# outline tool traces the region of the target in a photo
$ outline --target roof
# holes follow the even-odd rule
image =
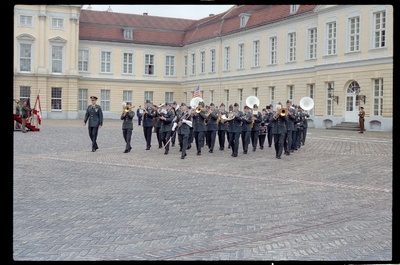
[[[197,42],[218,36],[222,36],[280,21],[287,18],[301,15],[307,13],[313,12],[317,5],[300,5],[299,10],[294,14],[290,14],[290,5],[237,5],[225,12],[197,20],[130,14],[103,11],[81,10],[80,17],[80,24],[79,39],[86,40],[133,43],[156,45],[181,46]],[[240,28],[240,14],[249,14],[250,18],[244,28]],[[133,40],[128,40],[124,39],[123,29],[133,29]]]

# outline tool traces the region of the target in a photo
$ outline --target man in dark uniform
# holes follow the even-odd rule
[[[274,113],[272,124],[273,122],[272,132],[274,136],[274,145],[276,153],[276,158],[281,160],[281,156],[283,151],[284,145],[285,135],[287,132],[286,126],[287,120],[288,120],[287,115],[281,116],[278,108],[275,114]]]
[[[193,143],[194,137],[193,126],[190,127],[190,132],[189,134],[187,150],[191,149],[191,144]],[[191,115],[192,119],[193,119],[193,118],[195,111],[196,110],[192,109],[190,105],[188,106],[187,107],[187,108],[189,111]]]
[[[98,149],[97,140],[98,133],[98,129],[102,127],[103,121],[103,113],[100,105],[97,105],[96,102],[98,98],[96,96],[92,96],[90,97],[92,104],[88,106],[85,116],[83,126],[84,124],[84,127],[89,119],[88,129],[89,135],[92,142],[92,152],[94,152]]]
[[[265,109],[262,110],[262,115],[261,120],[259,132],[259,145],[261,150],[263,150],[265,141],[267,134],[267,129],[268,121],[267,110]]]
[[[178,136],[178,140],[180,148],[181,155],[181,159],[184,159],[186,155],[186,151],[187,149],[189,136],[190,132],[190,128],[192,127],[192,120],[191,122],[192,117],[185,103],[181,103],[180,110],[178,114],[178,126],[177,130]]]
[[[242,129],[242,118],[243,114],[244,113],[239,110],[239,105],[238,103],[234,103],[232,114],[234,117],[233,121],[232,119],[232,124],[230,124],[231,144],[232,152],[231,156],[236,157],[238,156],[239,140]]]
[[[287,100],[286,104],[287,118],[287,122],[286,127],[287,131],[286,136],[284,142],[284,151],[286,155],[290,155],[290,152],[293,152],[293,137],[296,137],[296,133],[297,129],[294,124],[295,119],[295,112],[291,104],[290,100]]]
[[[131,139],[133,127],[133,119],[136,113],[132,110],[130,101],[125,104],[127,109],[126,109],[122,112],[121,116],[121,120],[123,120],[122,127],[123,135],[126,145],[124,153],[129,153],[132,148],[130,142],[131,144]]]
[[[250,108],[247,106],[245,106],[244,109],[244,113],[242,117],[242,130],[241,134],[242,142],[243,153],[246,154],[247,154],[248,150],[248,146],[250,142],[251,130],[250,125],[252,121],[252,113],[250,112]]]
[[[363,133],[365,131],[364,127],[365,115],[364,107],[360,107],[360,110],[358,115],[359,117],[359,125],[360,129],[359,133]]]
[[[172,122],[174,118],[174,113],[171,109],[170,103],[166,102],[165,105],[165,112],[159,114],[161,115],[159,119],[160,119],[162,123],[161,126],[160,130],[161,134],[161,138],[165,148],[165,150],[164,154],[167,155],[169,152],[170,141],[173,123]]]
[[[197,155],[201,155],[201,149],[204,145],[204,135],[206,131],[205,119],[207,118],[207,114],[206,110],[204,106],[204,102],[199,102],[198,105],[201,109],[201,110],[198,114],[195,110],[193,117],[193,128],[194,138],[196,146],[197,151]]]
[[[144,136],[146,141],[146,150],[150,150],[151,146],[152,131],[154,124],[155,113],[154,109],[151,105],[151,101],[150,100],[146,100],[144,109],[143,110],[142,119]]]
[[[221,120],[222,115],[228,116],[228,114],[226,110],[225,109],[225,104],[223,103],[221,103],[219,109],[219,115],[217,120],[218,132],[219,150],[223,151],[224,150],[226,134],[226,124],[224,124]]]
[[[295,107],[295,118],[296,116],[295,125],[296,131],[294,139],[293,137],[293,142],[294,150],[298,150],[301,146],[301,142],[303,131],[303,124],[304,116],[302,112],[301,113],[301,109],[297,104]]]
[[[232,148],[231,147],[232,140],[231,138],[233,134],[232,135],[231,129],[233,122],[233,120],[228,120],[230,121],[225,122],[226,127],[226,135],[228,142],[228,149]],[[229,105],[227,117],[233,112],[233,105]]]
[[[265,108],[267,108],[268,122],[269,120],[267,127],[267,133],[268,147],[270,147],[272,146],[273,136],[272,130],[273,122],[272,124],[273,118],[274,114],[275,116],[275,111],[273,109],[273,105],[271,104]]]
[[[258,142],[260,130],[260,125],[262,121],[262,116],[261,112],[258,111],[258,105],[256,104],[254,104],[252,114],[252,121],[250,126],[251,130],[251,134],[250,136],[253,149],[253,151],[256,151],[256,149]]]
[[[178,102],[174,101],[171,108],[174,113],[175,117],[178,117],[178,116],[180,113],[180,109],[177,105],[177,103]],[[177,132],[172,131],[171,134],[171,141],[172,147],[175,146],[175,143]],[[176,119],[172,122],[176,122],[177,124],[177,118],[175,118]],[[176,124],[174,129],[176,129],[176,125],[177,126]]]
[[[155,119],[154,117],[155,123],[155,131],[157,139],[158,144],[158,148],[161,149],[163,147],[163,143],[162,142],[160,128],[161,130],[161,123],[162,123],[160,119],[159,111],[162,109],[157,107],[159,106],[155,105],[154,104],[155,115]]]
[[[207,119],[207,123],[206,127],[207,131],[208,144],[209,152],[212,153],[215,145],[216,136],[218,128],[217,121],[217,120],[219,116],[219,112],[216,108],[215,110],[215,105],[216,104],[212,103],[210,105],[210,110]]]

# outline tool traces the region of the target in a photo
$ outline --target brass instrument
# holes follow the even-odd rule
[[[301,102],[299,104],[301,108],[307,111],[310,110],[314,107],[314,100],[312,98],[308,97],[304,97],[299,101]]]
[[[232,111],[231,110],[228,114],[228,115],[227,117],[224,113],[221,117],[221,122],[224,123],[228,121],[230,121],[234,119],[235,117],[235,113]]]
[[[221,121],[222,112],[220,111],[219,110],[219,115],[217,119],[216,123],[218,126]]]
[[[203,109],[200,105],[196,107],[196,110],[195,108],[196,113],[200,113]]]
[[[125,110],[124,108],[125,112],[129,112],[131,109],[132,108],[131,107],[129,105],[125,106]]]
[[[277,110],[275,115],[274,116],[275,121],[279,116],[286,116],[287,114],[287,109],[283,107],[282,107]]]
[[[126,112],[128,112],[136,106],[131,106],[127,105],[127,102],[123,102],[122,104],[123,106],[123,110]]]

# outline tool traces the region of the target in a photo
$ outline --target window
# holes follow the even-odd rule
[[[79,50],[78,53],[78,71],[84,72],[88,72],[90,70],[88,69],[89,63],[89,51],[87,50]]]
[[[243,100],[243,89],[238,89],[238,95],[239,97],[238,98],[239,108],[241,111],[242,107],[244,107],[242,102]]]
[[[253,42],[253,56],[252,61],[253,67],[256,67],[260,65],[260,41],[258,40],[254,41]]]
[[[184,92],[183,95],[183,102],[188,102],[188,97],[187,92]]]
[[[330,22],[332,23],[327,23],[327,33],[326,44],[327,50],[326,55],[332,55],[336,54],[336,40],[337,42],[336,22]]]
[[[256,97],[258,97],[258,87],[254,87],[252,88],[253,92],[253,95]]]
[[[315,84],[309,84],[308,87],[308,96],[313,99],[315,98]],[[309,116],[310,115],[314,115],[314,109],[316,108],[312,108],[312,109],[308,111]]]
[[[20,100],[25,100],[30,99],[31,91],[31,87],[27,86],[20,86]]]
[[[31,72],[32,54],[32,46],[31,44],[21,43],[20,46],[20,71],[23,72]]]
[[[133,74],[133,53],[123,53],[123,73],[126,74]]]
[[[230,48],[229,46],[224,48],[224,70],[226,71],[230,70]]]
[[[130,29],[126,29],[123,31],[124,39],[128,40],[132,40],[133,38],[133,31]]]
[[[238,69],[244,69],[244,44],[242,43],[238,45]]]
[[[61,110],[62,108],[62,88],[60,87],[52,87],[51,90],[51,110]]]
[[[215,49],[211,49],[210,52],[210,71],[213,73],[215,73],[216,69],[216,53]]]
[[[373,19],[374,27],[373,25],[374,33],[374,48],[378,48],[385,47],[386,45],[386,13],[385,11],[381,11],[373,14],[374,20]]]
[[[275,88],[274,86],[270,86],[269,88],[269,92],[271,101],[270,105],[271,103],[274,107],[275,97]]]
[[[296,61],[296,33],[293,32],[288,34],[288,60],[289,62],[293,62]]]
[[[299,8],[299,5],[290,5],[290,14],[298,13],[297,12]]]
[[[130,102],[132,105],[133,96],[133,92],[130,90],[124,90],[123,93],[123,97],[122,101],[125,102]]]
[[[53,73],[62,73],[63,55],[63,46],[53,45],[51,46],[52,72]]]
[[[352,52],[359,51],[360,49],[360,19],[359,17],[349,18],[349,51]]]
[[[101,51],[101,73],[111,73],[111,52],[103,51]]]
[[[375,79],[374,82],[374,105],[373,110],[374,116],[382,116],[383,100],[383,79]]]
[[[328,82],[326,83],[327,99],[327,115],[333,115],[333,99],[334,83],[332,82]]]
[[[316,59],[317,57],[317,28],[312,28],[308,30],[308,58],[311,59]]]
[[[293,102],[294,98],[294,87],[293,85],[289,85],[288,88],[288,97],[291,102]]]
[[[33,18],[32,16],[24,15],[20,15],[19,20],[19,25],[22,26],[29,27],[33,26]]]
[[[110,111],[110,90],[101,90],[100,95],[101,95],[100,98],[101,98],[100,105],[102,109],[102,111]]]
[[[196,73],[196,57],[195,53],[192,53],[191,56],[191,75],[195,75]]]
[[[277,64],[277,38],[275,35],[274,37],[270,37],[270,49],[269,54],[270,52],[269,63],[272,64]]]
[[[212,90],[210,90],[210,103],[213,102],[214,102],[214,91]]]
[[[188,57],[186,54],[184,57],[184,74],[183,72],[184,76],[186,76],[188,75]]]
[[[167,57],[166,55],[165,71],[165,75],[168,76],[175,76],[175,56],[168,55]]]
[[[230,90],[226,89],[224,90],[225,100],[226,103],[225,104],[227,107],[229,103],[229,91]]]
[[[51,28],[54,29],[64,29],[64,19],[60,18],[52,18],[51,21]]]
[[[154,55],[150,54],[145,54],[145,75],[154,75]]]
[[[87,109],[88,103],[88,90],[86,89],[79,89],[78,92],[78,110],[81,111],[85,111]]]
[[[245,27],[248,21],[250,16],[248,15],[250,14],[241,14],[240,16],[239,14],[240,20],[240,28],[241,28]]]
[[[205,51],[201,51],[200,54],[200,73],[204,74],[205,72]]]
[[[153,91],[145,91],[144,94],[144,99],[145,101],[148,100],[151,102],[153,102]]]
[[[174,93],[172,92],[165,92],[165,102],[173,102],[174,100]]]

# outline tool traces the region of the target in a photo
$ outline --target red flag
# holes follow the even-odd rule
[[[35,105],[35,110],[34,108],[33,112],[36,116],[37,118],[38,124],[41,124],[41,119],[42,113],[41,108],[39,95],[38,94],[36,101],[37,99],[37,101]]]
[[[200,86],[198,86],[195,90],[193,96],[193,98],[198,97],[200,97]]]

